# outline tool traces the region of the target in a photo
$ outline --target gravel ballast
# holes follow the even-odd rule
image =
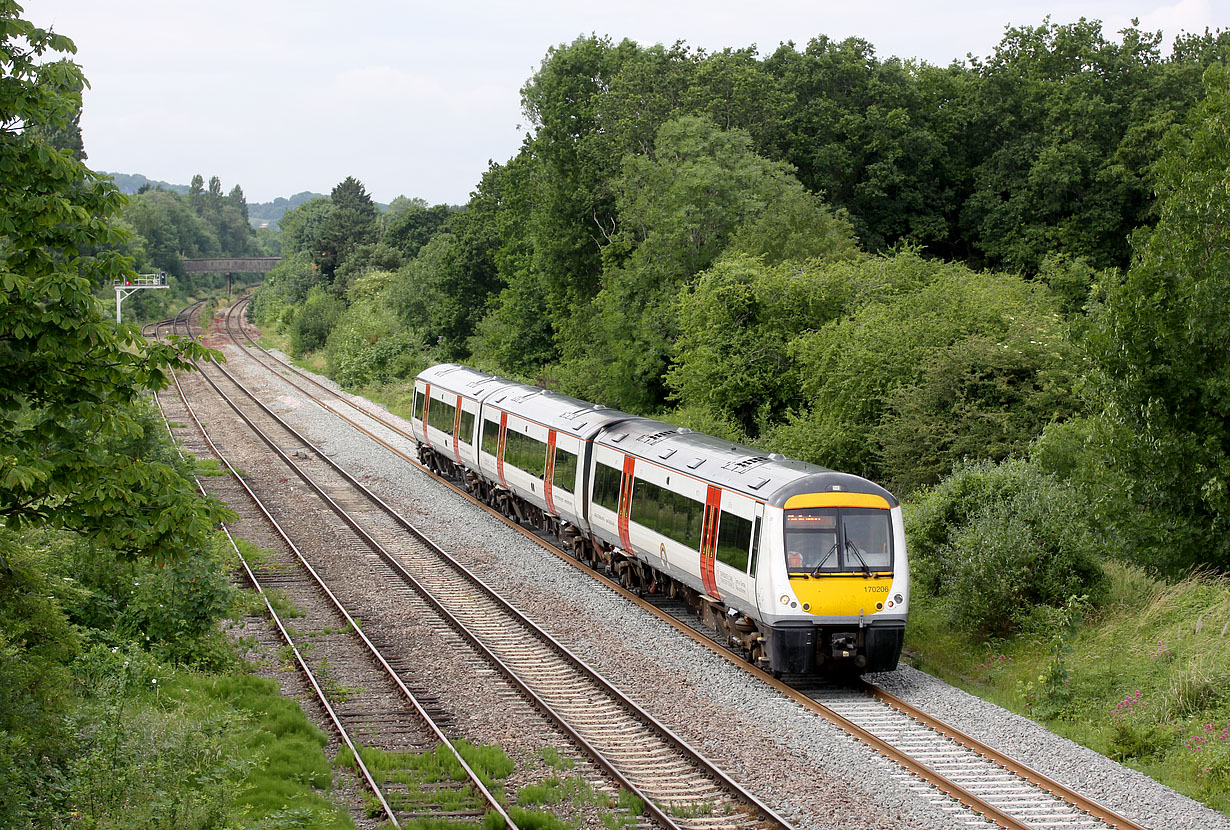
[[[817,716],[792,703],[703,646],[693,642],[444,487],[304,397],[302,393],[243,356],[240,350],[227,346],[228,368],[243,378],[320,449],[355,474],[457,558],[642,705],[800,828],[945,828],[989,826]],[[1042,727],[905,666],[897,672],[873,677],[888,691],[1149,828],[1230,830],[1229,819],[1134,771],[1048,732]],[[398,420],[370,402],[351,398],[387,420]],[[414,450],[400,438],[393,442],[412,455]],[[330,380],[314,375],[318,382],[335,389]]]

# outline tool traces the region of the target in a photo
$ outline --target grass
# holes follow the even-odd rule
[[[912,664],[972,693],[1041,722],[1056,732],[1132,767],[1230,816],[1230,578],[1200,573],[1174,583],[1159,581],[1133,566],[1110,563],[1105,566],[1112,586],[1107,601],[1088,616],[1071,637],[1059,637],[1055,631],[1039,630],[1012,641],[980,642],[964,637],[947,624],[942,603],[916,595],[905,646]]]
[[[557,813],[575,812],[587,806],[606,810],[600,817],[607,830],[625,830],[636,825],[638,816],[643,812],[643,802],[623,791],[617,798],[598,791],[581,776],[552,776],[541,782],[525,786],[510,797],[506,792],[506,780],[515,770],[515,763],[498,747],[475,745],[460,740],[455,746],[490,791],[505,804],[506,810],[524,830],[574,830],[578,822],[563,820]],[[437,785],[445,781],[464,781],[464,772],[451,754],[441,746],[422,754],[389,752],[369,747],[359,747],[360,755],[376,781],[382,786],[391,785],[385,795],[394,809],[417,811],[479,809],[480,803],[470,791],[442,789]],[[572,769],[575,763],[553,747],[543,747],[539,754],[549,768],[559,770]],[[439,820],[402,825],[427,830],[451,830],[468,825]],[[354,767],[354,755],[347,747],[339,752],[336,762],[339,766]],[[503,825],[497,814],[488,812],[482,825],[489,830],[496,830]],[[377,801],[372,797],[368,805],[369,816],[376,818],[381,812]]]
[[[331,771],[323,753],[326,737],[306,720],[297,703],[281,696],[275,683],[243,673],[205,675],[147,665],[135,672],[126,662],[122,673],[111,673],[77,714],[81,746],[72,772],[73,825],[104,830],[135,827],[302,827],[317,830],[347,830],[354,826],[347,812],[330,799]]]

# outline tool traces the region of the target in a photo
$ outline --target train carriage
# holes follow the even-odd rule
[[[411,421],[411,433],[425,451],[419,454],[431,469],[464,477],[464,470],[478,470],[478,419],[481,400],[505,383],[497,377],[456,364],[447,364],[426,369],[416,378]]]
[[[557,534],[575,556],[616,576],[628,588],[680,597],[753,661],[775,672],[811,672],[820,668],[859,671],[892,670],[899,660],[908,610],[909,578],[900,505],[890,493],[867,480],[596,405],[454,365],[430,368],[417,379],[413,431],[425,462],[462,478],[471,492],[511,516]]]

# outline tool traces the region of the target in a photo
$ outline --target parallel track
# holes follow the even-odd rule
[[[525,617],[262,404],[221,366],[202,366],[202,377],[309,488],[316,492],[375,555],[363,560],[370,569],[383,568],[385,590],[409,590],[463,638],[616,781],[644,801],[648,814],[666,828],[759,828],[784,830],[788,824]],[[284,448],[287,444],[311,459],[310,464],[297,463]],[[236,403],[240,394],[248,398],[260,411]],[[367,619],[370,628],[379,628],[379,619]],[[351,545],[346,555],[362,555]]]
[[[235,326],[231,317],[245,304],[243,299],[227,312],[227,331],[233,342],[272,372],[392,452],[476,504],[560,557],[716,652],[796,702],[821,715],[918,776],[928,785],[970,808],[997,826],[1018,830],[1101,828],[1141,830],[1145,828],[950,726],[871,684],[861,683],[856,692],[831,686],[808,686],[807,678],[795,678],[791,685],[747,663],[689,616],[682,606],[667,609],[667,604],[637,595],[602,574],[578,563],[541,533],[516,522],[475,499],[461,487],[423,467],[411,454],[416,442],[408,432],[308,376],[260,347],[242,322]],[[241,345],[236,330],[253,348]]]
[[[251,584],[263,599],[268,614],[342,743],[350,749],[358,774],[393,827],[409,822],[443,818],[478,824],[487,810],[496,813],[510,830],[518,827],[442,731],[441,714],[421,692],[411,691],[387,658],[358,625],[351,613],[326,585],[291,538],[216,445],[190,403],[177,375],[172,374],[178,404],[194,425],[201,441],[200,452],[214,454],[229,471],[235,502],[245,497],[253,504],[285,546],[272,560],[255,567],[244,557],[229,531],[223,528]],[[382,786],[363,760],[359,745],[361,735],[363,744],[390,751],[428,752],[440,746],[452,755],[466,775],[465,781],[446,780],[433,784],[433,797],[409,800],[402,785],[386,783]],[[272,587],[294,604],[305,620],[292,629],[278,614],[269,592]],[[154,335],[164,326],[185,325],[189,314],[200,310],[199,302],[176,318],[154,324]],[[358,694],[338,690],[330,672],[344,672],[349,684],[357,686]],[[167,413],[168,403],[157,399],[169,432],[173,432]],[[311,638],[310,647],[303,647],[303,638]]]

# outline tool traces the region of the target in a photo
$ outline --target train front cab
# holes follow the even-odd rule
[[[783,541],[770,570],[771,596],[761,596],[768,655],[774,670],[785,673],[889,671],[895,669],[901,653],[908,606],[908,571],[900,505],[879,494],[830,491],[792,495],[785,499],[781,510],[769,511],[765,530]]]

